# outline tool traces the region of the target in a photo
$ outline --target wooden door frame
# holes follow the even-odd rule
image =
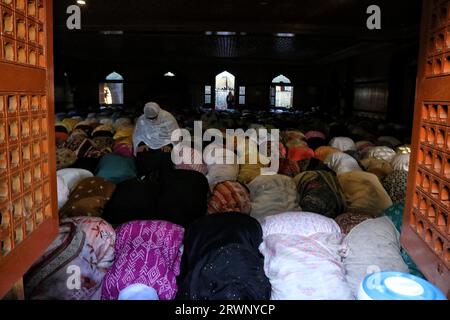
[[[46,34],[44,50],[46,58],[45,77],[42,69],[18,65],[0,60],[1,73],[10,74],[12,77],[0,77],[0,95],[4,92],[15,92],[18,94],[30,92],[40,92],[44,91],[46,96],[48,143],[48,163],[49,169],[48,176],[50,187],[50,195],[51,217],[35,228],[21,243],[14,247],[12,251],[4,257],[0,259],[0,298],[6,295],[11,288],[18,282],[32,265],[44,252],[57,236],[58,232],[58,216],[57,197],[53,196],[57,194],[56,176],[55,133],[52,127],[54,120],[54,79],[53,34],[53,0],[42,0],[44,4],[45,16],[44,26]],[[43,200],[44,205],[42,210],[45,210],[45,203]],[[11,3],[15,4],[15,0]]]
[[[401,242],[403,246],[418,266],[427,279],[437,285],[447,296],[450,300],[450,272],[444,263],[416,232],[416,227],[414,199],[416,191],[417,175],[419,165],[418,160],[419,152],[421,145],[420,129],[422,124],[422,113],[424,101],[434,100],[445,101],[450,105],[450,89],[448,86],[450,75],[443,75],[433,78],[431,84],[426,72],[429,48],[430,20],[434,2],[425,0],[423,3],[421,27],[419,60],[416,88],[416,95],[414,113],[412,141],[412,152],[409,171],[407,194],[401,238]],[[440,234],[444,239],[448,239],[448,234]],[[447,210],[447,220],[449,220],[450,218]],[[429,95],[432,90],[433,92],[432,96]],[[445,3],[440,0],[440,4]],[[447,222],[447,230],[449,222]],[[443,249],[445,254],[445,246]]]

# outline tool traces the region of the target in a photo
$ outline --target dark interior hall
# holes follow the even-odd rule
[[[139,109],[146,100],[157,100],[169,110],[205,106],[204,86],[214,86],[215,76],[225,70],[236,76],[236,86],[246,86],[245,110],[267,110],[270,105],[270,86],[273,78],[282,74],[290,79],[294,88],[293,107],[298,110],[308,110],[319,105],[322,109],[339,114],[355,114],[386,118],[409,125],[412,121],[412,106],[415,88],[421,3],[417,1],[292,1],[228,1],[220,4],[208,1],[116,1],[112,4],[107,1],[90,2],[82,8],[82,30],[69,30],[66,26],[68,0],[55,2],[55,60],[56,106],[58,111],[73,108],[81,110],[98,107],[98,86],[110,72],[116,71],[124,77],[124,106]],[[382,30],[368,30],[366,7],[375,3],[382,7]],[[163,77],[169,71],[175,74],[174,78]]]

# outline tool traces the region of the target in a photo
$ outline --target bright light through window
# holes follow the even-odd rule
[[[215,91],[216,97],[215,101],[215,105],[216,109],[221,110],[225,110],[229,108],[233,108],[235,101],[235,76],[230,73],[226,71],[221,73],[216,76]]]
[[[283,75],[279,75],[272,80],[272,84],[270,93],[271,95],[271,106],[278,108],[284,108],[288,109],[293,107],[293,87],[289,79]]]
[[[102,105],[122,105],[124,102],[124,90],[123,77],[119,74],[117,72],[113,72],[106,77],[104,82],[99,84],[99,103]]]

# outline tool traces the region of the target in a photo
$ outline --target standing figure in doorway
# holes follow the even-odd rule
[[[234,107],[234,104],[235,98],[232,92],[233,91],[230,91],[227,97],[227,108],[229,109]]]

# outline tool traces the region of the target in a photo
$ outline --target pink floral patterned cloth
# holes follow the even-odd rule
[[[112,267],[104,278],[102,286],[102,300],[117,300],[119,295],[120,291],[133,284],[143,284],[154,288],[157,292],[160,300],[170,300],[174,298],[177,291],[176,278],[180,272],[180,266],[182,254],[181,250],[184,233],[184,229],[180,226],[164,221],[136,221],[122,225],[117,229],[116,252],[116,259]]]
[[[189,157],[189,154],[186,158],[182,158],[183,160],[181,164],[176,165],[176,169],[191,170],[199,172],[205,175],[206,176],[208,172],[208,168],[206,164],[203,163],[203,154],[200,152],[196,150],[191,148],[187,148],[186,151],[191,153]],[[184,156],[182,153],[179,157]]]
[[[282,234],[308,237],[318,233],[340,234],[341,232],[339,225],[333,220],[322,215],[308,212],[286,212],[266,217],[262,220],[261,225],[263,232],[263,236],[266,237],[276,234]]]
[[[266,275],[270,280],[272,291],[271,300],[351,300],[355,298],[345,277],[346,271],[341,260],[347,247],[342,243],[343,237],[340,233],[317,233],[308,237],[298,235],[280,234],[272,234],[265,238],[259,249],[264,257],[264,270]]]
[[[317,131],[308,131],[305,135],[305,137],[307,140],[313,138],[320,138],[324,140],[326,140],[326,137],[324,133]]]
[[[131,145],[123,144],[118,144],[114,146],[114,153],[125,157],[132,157],[134,156],[133,152],[132,147]]]
[[[26,274],[24,281],[27,299],[34,300],[96,300],[100,299],[102,280],[114,261],[114,253],[115,231],[107,222],[99,218],[82,217],[62,220],[59,229],[59,234],[43,255]]]

